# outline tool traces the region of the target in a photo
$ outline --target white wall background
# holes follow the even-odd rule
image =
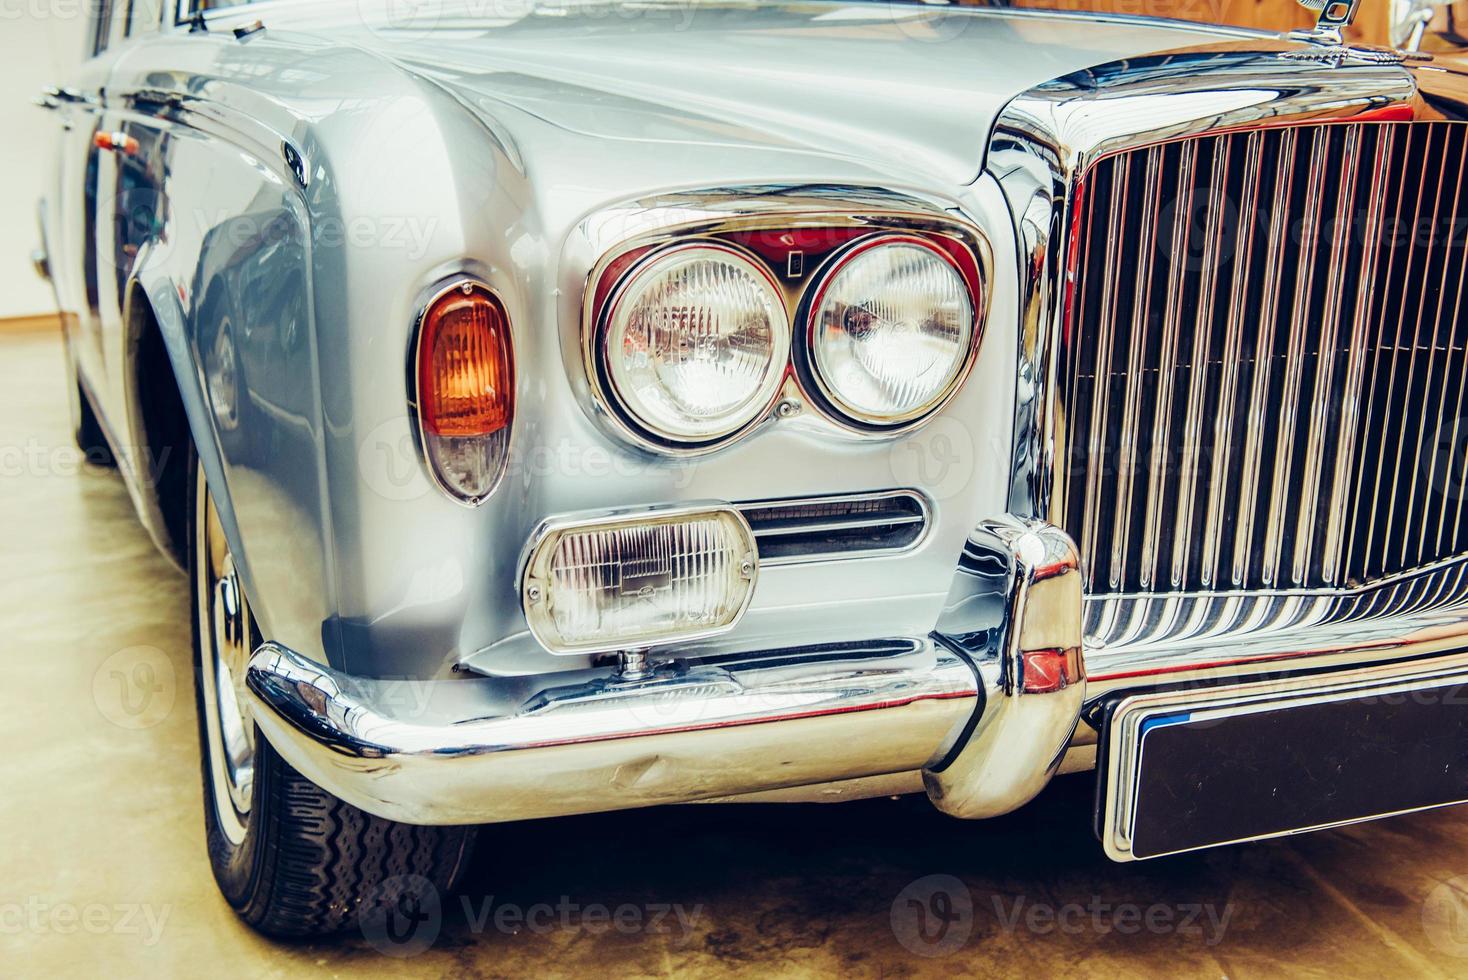
[[[45,85],[62,83],[83,54],[87,4],[82,0],[0,0],[0,318],[34,315],[55,311],[50,287],[33,273],[29,255],[39,242],[35,205],[50,179],[60,127],[57,117],[30,103]]]

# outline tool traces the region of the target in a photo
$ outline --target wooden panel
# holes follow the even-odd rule
[[[45,314],[41,315],[0,318],[0,333],[28,333],[51,332],[58,330],[61,322],[58,314]]]
[[[1013,0],[1016,7],[1044,9],[1085,10],[1126,15],[1153,16],[1245,27],[1282,32],[1313,26],[1318,15],[1290,0]],[[1389,0],[1364,0],[1355,24],[1349,33],[1352,40],[1383,45],[1389,43]]]

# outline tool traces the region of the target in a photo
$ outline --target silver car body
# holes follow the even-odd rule
[[[70,83],[57,187],[43,207],[44,239],[79,372],[102,414],[142,518],[161,545],[175,553],[143,401],[140,332],[156,326],[266,645],[255,657],[256,722],[286,758],[330,790],[371,811],[419,823],[469,822],[776,791],[829,799],[926,786],[941,807],[963,816],[991,816],[1025,802],[1062,765],[1089,766],[1095,746],[1082,709],[1116,682],[1031,694],[1016,686],[1025,651],[1082,645],[1077,558],[1046,502],[1048,290],[1054,287],[1053,186],[1098,148],[1174,133],[1423,100],[1420,67],[1303,39],[1139,18],[876,3],[686,4],[664,2],[533,4],[500,18],[466,3],[403,22],[367,3],[271,1],[221,10],[109,48]],[[748,213],[823,213],[957,222],[987,243],[989,292],[983,337],[970,377],[933,420],[901,436],[858,438],[807,412],[772,420],[734,446],[693,458],[647,452],[610,429],[590,393],[579,353],[588,274],[618,244],[647,233],[679,234]],[[749,611],[732,632],[675,651],[690,668],[658,689],[623,690],[587,657],[552,657],[529,636],[517,586],[520,550],[542,519],[585,509],[822,496],[899,488],[919,490],[931,511],[919,545],[892,555],[763,567]],[[417,315],[435,286],[459,274],[483,280],[508,310],[519,373],[510,473],[488,502],[470,509],[437,491],[416,442],[407,371]],[[1132,85],[1126,66],[1176,52],[1218,52]],[[997,131],[1027,128],[1052,158],[993,143]],[[134,152],[88,152],[97,131],[135,138]],[[1335,643],[1319,662],[1346,667],[1380,659]],[[1004,558],[989,576],[959,570],[965,550]],[[1432,86],[1458,85],[1455,64],[1440,59]],[[827,652],[773,665],[759,658],[789,650]],[[83,214],[90,159],[97,218]],[[1112,650],[1109,674],[1128,675]],[[1084,82],[1107,65],[1107,84]]]

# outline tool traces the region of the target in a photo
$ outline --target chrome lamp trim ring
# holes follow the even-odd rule
[[[532,636],[549,652],[557,655],[611,653],[681,644],[724,634],[736,628],[749,607],[758,584],[760,565],[756,538],[745,516],[733,505],[719,501],[697,501],[681,505],[622,508],[557,515],[541,522],[526,542],[519,565],[518,590],[525,619]],[[650,525],[667,525],[707,517],[728,518],[739,531],[743,553],[739,559],[741,577],[747,583],[738,606],[727,622],[716,626],[672,632],[657,636],[614,642],[606,640],[578,643],[559,643],[553,628],[547,624],[550,581],[536,572],[540,556],[568,533],[603,528],[627,528]]]
[[[798,309],[801,341],[793,350],[793,363],[802,388],[818,409],[835,423],[852,431],[889,435],[907,432],[941,410],[961,389],[976,363],[987,315],[989,296],[989,277],[984,260],[961,242],[955,242],[971,255],[977,274],[977,294],[962,269],[955,268],[964,284],[971,305],[970,336],[964,356],[936,396],[920,407],[894,416],[879,416],[859,410],[837,395],[820,370],[815,338],[816,326],[815,317],[831,283],[849,261],[863,252],[891,243],[905,243],[927,249],[952,266],[952,258],[933,242],[931,235],[914,232],[886,231],[856,239],[832,254],[816,279],[807,286]]]
[[[477,496],[466,496],[448,485],[432,459],[421,411],[420,371],[421,347],[427,313],[441,299],[467,286],[481,291],[494,300],[504,314],[511,378],[517,387],[519,382],[509,310],[501,294],[478,276],[461,272],[440,279],[422,293],[416,305],[417,309],[408,347],[407,380],[407,410],[416,449],[431,482],[448,500],[473,510],[492,497],[502,484],[509,467],[514,425],[513,413],[503,432],[503,446],[496,474],[488,490]]]
[[[711,451],[736,440],[768,418],[780,399],[787,375],[794,330],[781,285],[767,264],[760,257],[745,249],[715,239],[692,238],[660,245],[641,256],[621,275],[613,286],[590,335],[593,350],[588,355],[588,375],[599,398],[626,429],[626,434],[649,448],[661,450],[676,448],[695,452]],[[718,432],[703,436],[689,436],[668,430],[639,415],[629,404],[619,389],[612,364],[609,343],[612,322],[618,308],[639,278],[660,261],[678,253],[700,249],[722,253],[733,258],[769,288],[779,320],[771,324],[776,333],[772,358],[773,383],[765,383],[768,390],[755,409],[744,418]]]

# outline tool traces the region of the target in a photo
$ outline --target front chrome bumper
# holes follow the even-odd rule
[[[254,720],[274,748],[304,775],[359,808],[390,819],[419,824],[485,823],[694,801],[921,771],[934,804],[957,816],[989,816],[1026,803],[1055,772],[1079,717],[1085,683],[1078,673],[1035,679],[1067,649],[1079,667],[1080,589],[1074,549],[1063,532],[1010,519],[979,529],[939,631],[930,636],[769,651],[735,658],[670,663],[634,680],[605,669],[531,678],[488,678],[428,682],[361,679],[341,674],[270,642],[252,656],[247,675]]]
[[[1240,684],[1310,675],[1309,685],[1383,662],[1430,658],[1467,646],[1463,624],[1408,630],[1388,643],[1368,632],[1348,643],[1306,647],[1268,657],[1218,658],[1218,652],[1117,665],[1086,678],[1081,655],[1083,598],[1076,550],[1069,537],[1051,526],[1008,518],[986,523],[971,535],[944,612],[932,634],[857,644],[830,644],[662,664],[636,678],[607,669],[538,676],[429,681],[363,679],[336,672],[276,644],[266,643],[252,657],[246,678],[255,722],[277,752],[306,776],[357,807],[390,819],[417,824],[473,824],[728,798],[823,799],[915,790],[920,782],[935,805],[955,817],[976,818],[1005,814],[1035,797],[1055,772],[1091,768],[1096,763],[1096,710],[1123,691]]]

